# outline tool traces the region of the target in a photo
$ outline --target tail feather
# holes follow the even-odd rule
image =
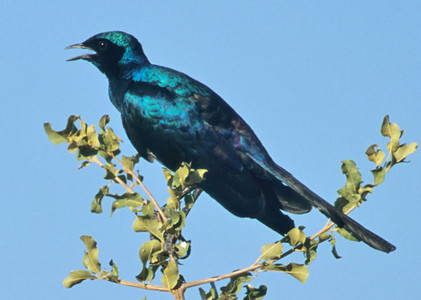
[[[357,238],[373,248],[388,253],[393,251],[397,248],[387,241],[364,227],[353,219],[346,215],[316,194],[309,189],[284,169],[276,165],[275,171],[278,177],[282,178],[282,182],[286,184],[290,188],[307,200],[312,206],[316,208],[340,227],[344,228],[353,234]]]

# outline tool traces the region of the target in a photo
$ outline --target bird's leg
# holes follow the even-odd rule
[[[181,195],[180,199],[184,197],[192,191],[193,191],[192,195],[190,196],[192,197],[190,201],[191,201],[191,204],[189,205],[186,204],[184,208],[182,210],[185,214],[187,218],[187,216],[191,209],[193,205],[196,201],[202,192],[203,191],[201,188],[187,187],[183,192],[182,197]]]
[[[181,233],[177,234],[165,233],[164,238],[165,241],[163,246],[163,250],[168,253],[169,256],[174,258],[178,263],[178,259],[180,259],[174,250],[172,246],[176,244],[177,240],[181,242],[187,242],[187,240],[183,237]],[[190,203],[186,203],[185,207],[181,210],[185,213],[186,218],[191,209],[194,203],[199,197],[203,190],[199,188],[187,187],[179,198],[180,200],[192,192],[191,196]],[[190,247],[187,253],[182,259],[187,258],[190,254],[191,249]]]
[[[195,201],[196,201],[202,192],[204,190],[200,188],[196,188],[193,193],[194,202]]]

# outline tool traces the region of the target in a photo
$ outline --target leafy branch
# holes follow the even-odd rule
[[[132,227],[135,232],[149,232],[150,239],[142,244],[139,253],[142,269],[136,277],[138,283],[120,279],[117,265],[111,260],[109,264],[112,270],[103,269],[98,258],[97,242],[91,236],[81,236],[86,248],[83,260],[84,270],[72,271],[63,282],[64,286],[69,288],[87,279],[100,279],[123,285],[156,291],[171,292],[176,299],[184,299],[185,289],[210,283],[212,287],[208,293],[199,288],[201,299],[205,300],[224,299],[236,299],[244,284],[251,281],[260,272],[272,271],[286,273],[305,283],[309,274],[307,266],[316,258],[318,245],[330,240],[333,255],[337,258],[335,232],[350,240],[357,241],[346,229],[338,228],[330,221],[313,236],[307,237],[303,231],[303,227],[294,228],[284,237],[275,243],[263,245],[261,253],[254,263],[247,267],[225,274],[198,280],[187,282],[179,272],[179,260],[189,257],[191,241],[185,239],[182,234],[188,214],[201,192],[197,185],[205,178],[206,170],[191,168],[190,164],[184,162],[176,172],[163,168],[170,196],[162,208],[143,183],[142,178],[134,169],[140,158],[139,154],[129,157],[123,155],[119,159],[121,139],[108,127],[109,117],[104,115],[99,122],[100,133],[96,132],[95,125],[89,126],[77,116],[70,116],[65,129],[61,131],[54,131],[49,123],[43,125],[51,142],[56,145],[67,142],[69,152],[76,152],[77,159],[82,162],[80,168],[86,167],[93,163],[106,170],[104,178],[109,182],[100,188],[91,205],[91,213],[102,213],[102,202],[105,197],[112,198],[111,212],[127,207],[136,215]],[[385,176],[395,164],[404,162],[406,157],[416,150],[417,143],[401,144],[400,139],[404,132],[386,116],[381,127],[381,134],[391,140],[387,145],[388,157],[375,143],[366,150],[367,158],[377,166],[371,171],[374,178],[373,183],[362,185],[362,178],[353,160],[342,161],[342,171],[346,176],[346,183],[338,192],[339,196],[334,205],[347,214],[364,202],[368,194],[373,192],[373,188],[384,182]],[[262,299],[268,289],[262,284],[258,289],[247,283],[244,299]],[[290,263],[285,265],[278,262],[296,251],[304,254],[304,263]],[[124,187],[126,193],[113,195],[110,191],[113,182]],[[225,279],[230,279],[227,285],[220,288],[219,294],[214,283]],[[151,284],[159,269],[161,273],[161,285]],[[140,188],[147,197],[143,197],[135,191],[136,186]],[[79,119],[80,129],[74,124]],[[285,246],[290,248],[284,251]]]

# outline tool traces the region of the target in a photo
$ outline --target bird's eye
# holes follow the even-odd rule
[[[98,49],[104,51],[102,50],[106,50],[108,45],[105,41],[99,41],[98,44]]]

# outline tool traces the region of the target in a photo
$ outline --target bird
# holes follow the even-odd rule
[[[149,162],[157,160],[167,168],[174,171],[184,162],[191,163],[192,168],[208,170],[204,180],[198,186],[236,217],[256,219],[279,234],[284,235],[295,226],[293,220],[281,211],[297,214],[307,213],[314,207],[331,220],[339,227],[344,228],[372,248],[388,253],[395,250],[395,246],[364,227],[312,191],[282,167],[276,164],[252,129],[231,106],[209,87],[181,72],[165,67],[150,63],[144,52],[141,44],[133,35],[120,31],[109,31],[94,35],[83,42],[66,47],[66,49],[87,49],[93,52],[71,58],[67,61],[84,60],[90,62],[107,77],[109,85],[108,91],[110,100],[120,113],[123,125],[129,139],[139,154]]]

